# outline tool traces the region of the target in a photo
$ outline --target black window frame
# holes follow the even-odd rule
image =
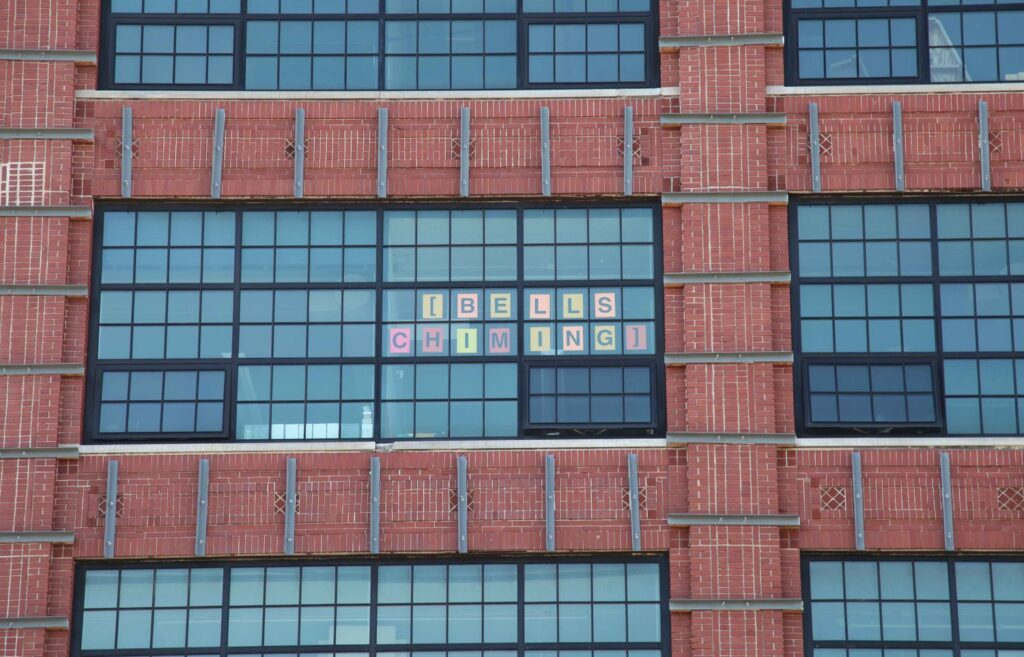
[[[921,4],[917,6],[818,8],[794,8],[791,0],[784,0],[783,17],[785,31],[784,68],[785,84],[789,86],[835,86],[923,84],[945,85],[958,84],[1024,84],[1024,80],[954,81],[930,81],[930,69],[928,20],[929,14],[935,13],[956,14],[1024,10],[1024,2],[1019,1],[1011,4],[996,4],[996,0],[989,4],[972,4],[928,6],[926,0],[919,0]],[[799,37],[798,22],[802,19],[822,20],[835,19],[855,20],[856,19],[915,18],[917,45],[917,75],[912,77],[801,78],[799,74]],[[996,41],[991,47],[999,48],[997,30]],[[859,45],[844,49],[859,49]]]
[[[300,442],[394,442],[507,440],[512,441],[549,437],[569,440],[607,437],[665,437],[667,429],[667,405],[666,401],[662,215],[661,205],[643,199],[584,203],[503,202],[491,203],[353,203],[322,201],[296,203],[180,202],[117,202],[97,204],[93,226],[92,270],[83,444],[186,443],[226,442],[237,443],[277,443],[286,439],[237,439],[238,371],[238,366],[331,364],[371,364],[374,368],[374,436],[367,438],[303,438]],[[213,283],[210,289],[234,291],[231,359],[123,359],[98,361],[100,290],[109,288],[101,283],[104,220],[105,212],[148,212],[235,212],[234,279],[232,283]],[[257,282],[244,284],[252,290],[368,289],[376,291],[374,331],[378,347],[373,357],[276,357],[238,358],[241,296],[241,214],[247,211],[288,211],[369,210],[376,212],[376,280],[368,283]],[[507,356],[385,356],[381,335],[383,328],[383,291],[390,289],[513,289],[516,293],[515,338],[520,339],[527,321],[522,310],[524,290],[534,288],[556,289],[582,287],[653,287],[654,311],[653,324],[652,353],[593,355],[526,355],[521,341],[515,353]],[[517,367],[517,435],[501,437],[381,437],[382,365],[454,363],[515,363]],[[516,252],[518,275],[514,280],[480,281],[383,281],[384,213],[393,210],[514,210],[517,218]],[[651,279],[526,280],[523,276],[524,210],[595,209],[647,209],[651,211],[653,271]],[[101,371],[190,369],[220,368],[227,373],[223,432],[205,434],[125,433],[100,434],[99,429]],[[651,368],[651,423],[586,424],[575,427],[529,424],[528,370],[531,365],[592,367],[628,365]],[[160,289],[207,289],[204,283],[152,283]],[[150,284],[118,283],[116,289],[144,290]]]
[[[793,197],[788,207],[789,260],[792,277],[790,303],[791,332],[794,358],[793,370],[795,423],[798,436],[883,434],[897,436],[947,436],[982,437],[1001,434],[952,434],[947,429],[945,406],[946,394],[943,367],[944,360],[973,360],[1024,359],[1024,351],[984,351],[964,352],[944,351],[942,339],[941,285],[952,283],[1024,283],[1024,275],[941,275],[939,265],[939,239],[937,229],[937,206],[982,203],[1023,203],[1024,196],[905,195],[896,197],[889,195],[827,195]],[[802,279],[800,275],[798,221],[799,208],[812,206],[873,205],[902,205],[924,205],[928,206],[930,235],[928,239],[932,270],[928,276],[903,275],[842,277],[832,275]],[[869,285],[919,283],[932,284],[933,292],[934,351],[804,353],[802,349],[801,312],[801,285],[840,285],[845,283]],[[861,422],[856,424],[814,423],[809,420],[810,406],[810,391],[807,368],[814,364],[862,365],[916,364],[929,363],[932,367],[936,414],[934,423],[899,423]],[[1011,237],[1001,238],[1008,242]]]
[[[375,657],[379,653],[410,653],[417,651],[461,652],[466,651],[515,651],[517,657],[526,657],[527,651],[546,650],[574,651],[619,650],[659,650],[663,657],[671,657],[671,615],[669,607],[669,562],[665,554],[598,553],[569,555],[516,557],[479,555],[453,557],[392,555],[376,558],[325,557],[316,559],[269,559],[247,560],[231,559],[164,561],[130,561],[126,562],[78,561],[75,566],[69,653],[71,657],[116,657],[140,654],[206,655],[215,654],[224,655],[290,652],[299,654],[333,652]],[[299,567],[303,566],[370,566],[369,639],[367,644],[326,646],[319,645],[227,647],[230,601],[230,568],[277,567]],[[484,564],[515,565],[517,569],[517,641],[513,643],[376,644],[378,598],[378,573],[381,566],[443,565],[448,566]],[[222,598],[221,609],[221,643],[218,647],[81,650],[86,572],[114,570],[120,571],[166,569],[223,568]],[[525,587],[524,566],[540,564],[657,564],[659,569],[660,642],[615,643],[581,642],[526,643],[524,629]]]
[[[339,93],[352,94],[386,92],[391,93],[463,93],[511,91],[533,89],[631,89],[656,88],[660,86],[659,13],[657,0],[651,0],[651,8],[645,12],[560,12],[544,13],[523,11],[523,0],[516,0],[516,13],[389,13],[385,11],[386,0],[379,0],[379,12],[363,14],[246,14],[246,0],[241,0],[238,14],[200,14],[112,13],[109,2],[102,2],[99,59],[98,90],[220,91],[246,91],[254,93]],[[247,89],[245,85],[245,23],[249,20],[303,21],[329,20],[374,21],[378,22],[377,85],[374,89],[354,90],[277,89],[271,90]],[[516,86],[506,89],[386,89],[385,84],[385,26],[390,21],[428,21],[432,20],[514,21],[516,25]],[[114,82],[115,33],[117,24],[204,25],[229,25],[234,27],[235,47],[232,84],[119,84]],[[644,25],[645,80],[636,82],[615,82],[529,83],[528,78],[528,31],[531,24],[567,24],[617,23],[635,23]]]
[[[937,555],[933,553],[909,552],[905,554],[863,554],[839,552],[817,552],[801,555],[801,593],[804,604],[803,620],[804,654],[808,657],[813,657],[815,648],[828,649],[927,650],[931,649],[950,650],[952,657],[960,657],[963,647],[959,637],[958,604],[955,566],[957,562],[989,563],[1000,562],[1019,562],[1023,560],[1019,554],[1007,553]],[[877,641],[857,640],[815,640],[813,634],[813,617],[811,597],[810,565],[815,562],[869,562],[879,564],[885,562],[924,562],[943,563],[947,565],[950,615],[950,626],[951,632],[949,641],[898,641],[881,639]],[[1024,642],[993,642],[969,642],[968,650],[1024,650]]]

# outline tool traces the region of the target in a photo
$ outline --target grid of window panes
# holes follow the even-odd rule
[[[457,649],[459,657],[547,657],[563,648],[597,657],[656,657],[662,654],[665,631],[664,584],[660,562],[636,559],[627,561],[575,562],[399,563],[359,564],[326,561],[272,566],[257,564],[110,568],[90,567],[82,570],[75,617],[78,639],[71,654],[95,656],[174,650],[195,654],[258,655],[261,648],[292,650],[401,651]],[[431,653],[395,652],[406,657]]]
[[[877,560],[830,558],[814,558],[806,561],[805,610],[807,653],[813,657],[955,657],[992,657],[1018,651],[1024,639],[1024,562],[995,559],[922,559],[900,558]]]
[[[115,0],[107,13],[104,84],[117,88],[231,88],[257,90],[469,90],[572,86],[641,86],[657,84],[654,9],[648,0],[463,0]]]
[[[655,214],[651,208],[479,209],[319,209],[176,210],[106,210],[97,224],[97,268],[90,393],[90,436],[107,440],[225,438],[244,440],[475,438],[506,438],[537,434],[574,435],[618,429],[629,435],[652,435],[661,424],[659,406]],[[584,388],[529,392],[526,365],[553,367],[568,358],[589,382]],[[558,414],[526,412],[529,396],[562,409]],[[586,375],[582,357],[606,357],[617,361]],[[582,287],[555,287],[563,279]],[[532,275],[527,283],[519,272],[528,268]]]
[[[878,83],[930,82],[935,83],[1024,81],[1024,3],[989,0],[962,3],[956,0],[790,0],[787,45],[790,63],[789,82],[796,84],[853,84],[867,80]]]
[[[803,427],[807,430],[839,429],[944,433],[956,435],[1014,435],[1024,433],[1024,381],[1017,373],[1016,356],[1024,344],[1024,202],[966,202],[936,202],[806,205],[795,208],[795,267],[798,283],[794,291]]]

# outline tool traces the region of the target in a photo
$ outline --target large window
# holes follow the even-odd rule
[[[82,657],[164,654],[207,656],[211,654],[252,656],[264,649],[314,655],[359,655],[378,654],[431,657],[446,654],[470,657],[661,657],[667,645],[667,585],[662,561],[635,557],[626,561],[611,559],[516,562],[502,560],[479,562],[382,562],[320,561],[282,565],[252,564],[139,565],[122,567],[90,566],[79,569],[71,654]]]
[[[1018,654],[1024,644],[1024,562],[1018,560],[970,558],[954,559],[905,558],[875,559],[830,557],[814,557],[804,562],[806,656],[811,657],[1007,657]]]
[[[319,206],[287,209],[106,209],[97,223],[89,436],[100,440],[505,438],[532,435],[655,435],[663,430],[660,313],[660,226],[654,207],[344,209]]]
[[[105,21],[101,85],[109,88],[295,90],[464,90],[604,86],[638,87],[658,85],[655,9],[650,0],[112,0]]]
[[[996,0],[789,0],[787,28],[787,83],[794,84],[1018,82],[1024,81],[1024,2]]]
[[[795,344],[798,352],[798,418],[806,433],[844,431],[859,432],[1018,435],[1024,432],[1024,282],[1024,202],[943,202],[799,204],[793,210]]]

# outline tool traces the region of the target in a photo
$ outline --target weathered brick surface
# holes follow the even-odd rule
[[[1003,193],[1024,187],[1023,94],[771,96],[766,87],[783,84],[783,50],[775,46],[718,46],[665,50],[659,56],[664,94],[567,99],[271,101],[267,100],[75,100],[73,92],[96,89],[96,65],[0,61],[0,127],[79,127],[95,129],[95,143],[33,140],[0,141],[0,163],[28,173],[5,190],[4,204],[86,206],[120,197],[121,109],[132,106],[137,147],[132,188],[137,199],[206,199],[209,195],[214,110],[227,113],[223,195],[229,199],[291,200],[293,162],[286,153],[296,107],[306,108],[306,198],[371,201],[376,195],[376,109],[389,108],[389,197],[458,200],[458,114],[464,105],[472,110],[471,200],[519,198],[541,203],[539,108],[551,108],[553,200],[621,200],[623,109],[635,109],[634,194],[649,201],[664,192],[810,190],[807,103],[818,102],[828,149],[822,156],[823,190],[832,192],[893,191],[891,101],[903,102],[908,191],[975,191],[979,185],[977,100],[989,102],[993,187]],[[799,450],[762,446],[696,445],[675,449],[639,449],[643,550],[668,554],[671,595],[700,598],[800,597],[800,551],[853,549],[850,450]],[[368,554],[368,453],[208,453],[211,468],[208,554],[219,557],[281,555],[284,517],[279,511],[288,456],[299,459],[297,553],[304,555]],[[74,546],[6,545],[0,551],[0,617],[71,615],[74,560],[101,557],[107,456],[89,455],[78,461],[0,460],[0,525],[4,531],[69,530],[77,534]],[[672,433],[784,433],[794,431],[792,367],[784,364],[691,364],[666,369],[666,416]],[[669,273],[786,272],[789,268],[787,208],[783,205],[689,203],[663,211],[664,270]],[[788,284],[688,283],[665,292],[665,344],[670,353],[791,350]],[[193,555],[199,454],[122,455],[116,555],[120,558],[187,558]],[[538,553],[544,550],[544,450],[469,451],[469,546],[472,553]],[[456,451],[382,453],[381,551],[387,554],[456,552],[454,499]],[[937,452],[909,449],[863,451],[867,545],[873,551],[942,549]],[[630,551],[626,450],[556,450],[557,546],[559,553]],[[1020,451],[953,450],[955,540],[960,549],[995,551],[1024,549],[1022,511],[998,507],[999,488],[1021,485],[1024,457]],[[86,285],[90,280],[92,221],[58,217],[0,217],[0,285]],[[675,613],[670,624],[673,657],[799,657],[803,652],[801,615],[769,611]],[[87,349],[88,300],[0,295],[0,364],[84,363]],[[84,377],[0,376],[0,447],[48,447],[82,440]],[[0,0],[0,48],[98,49],[100,0]],[[754,0],[660,0],[661,36],[781,32],[782,2]],[[669,513],[799,513],[800,529],[718,527],[668,528]],[[0,630],[0,657],[66,657],[68,632]],[[787,125],[659,126],[665,113],[735,113],[785,112]],[[847,490],[845,508],[822,508],[823,488]]]

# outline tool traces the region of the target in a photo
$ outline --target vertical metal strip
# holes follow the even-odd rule
[[[542,195],[547,196],[551,196],[551,154],[550,131],[550,114],[548,106],[540,108],[541,136],[541,171]]]
[[[979,126],[978,141],[981,171],[981,189],[984,191],[992,191],[989,134],[989,117],[987,103],[986,101],[979,101]]]
[[[123,107],[122,112],[121,163],[121,196],[129,199],[132,195],[132,144],[133,138],[132,107]]]
[[[469,178],[470,174],[470,107],[462,107],[460,115],[460,195],[467,198],[470,194]]]
[[[859,451],[852,454],[852,477],[854,501],[855,541],[856,549],[860,551],[865,550],[864,509],[861,455]]]
[[[296,497],[297,462],[295,458],[288,458],[287,463],[286,498],[285,503],[284,553],[288,555],[294,554],[295,546]]]
[[[954,551],[953,517],[951,484],[950,461],[949,453],[943,451],[940,455],[941,495],[943,522],[944,546],[946,551]]]
[[[370,462],[370,535],[369,540],[371,554],[378,554],[380,550],[380,457],[371,457]]]
[[[624,168],[624,195],[629,196],[633,194],[633,163],[634,141],[634,115],[632,106],[625,107],[624,124],[623,158]]]
[[[195,548],[195,556],[206,556],[206,545],[208,516],[209,462],[206,458],[199,461],[199,472]]]
[[[904,160],[904,138],[902,114],[901,102],[895,100],[892,105],[893,121],[893,139],[894,159],[895,187],[897,191],[905,191]]]
[[[636,454],[630,453],[628,457],[629,496],[631,527],[631,535],[632,551],[641,551],[640,517],[639,500],[639,483],[637,459]]]
[[[459,456],[457,460],[457,496],[458,540],[458,553],[466,553],[468,550],[468,524],[467,491],[467,460],[465,456]]]
[[[817,103],[809,103],[809,145],[812,174],[812,192],[822,192],[820,152],[820,139],[819,116],[818,107]]]
[[[388,142],[388,108],[378,108],[378,139],[377,162],[377,196],[381,198],[387,197],[388,187],[388,174],[387,170],[388,160],[387,142]]]
[[[547,454],[545,458],[545,536],[546,550],[552,552],[556,550],[555,533],[555,458],[553,454]]]
[[[225,110],[221,109],[217,109],[215,115],[215,126],[213,150],[213,157],[211,177],[211,197],[216,198],[221,198],[221,187],[224,151]]]
[[[297,199],[303,197],[304,189],[304,166],[305,144],[304,134],[305,114],[304,108],[297,108],[295,118],[294,151],[294,195]]]
[[[113,558],[115,554],[116,521],[117,503],[118,477],[118,461],[112,459],[108,464],[107,472],[106,501],[104,520],[104,558]]]

